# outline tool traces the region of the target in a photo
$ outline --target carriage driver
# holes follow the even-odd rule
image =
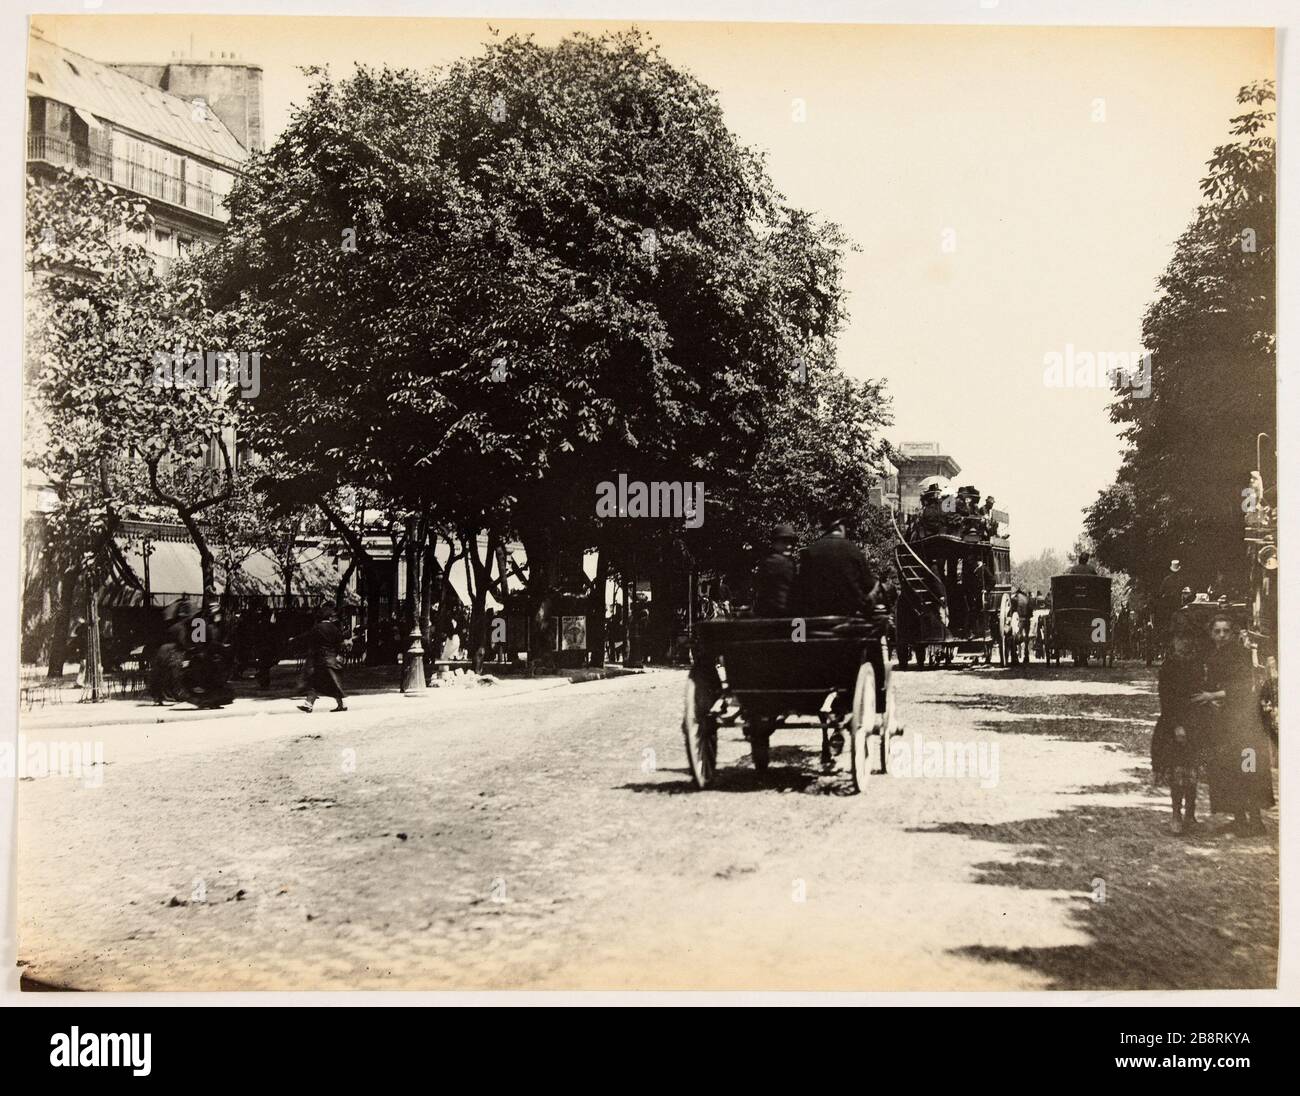
[[[846,537],[848,515],[836,511],[826,518],[821,537],[801,553],[793,610],[803,616],[872,616],[880,589],[880,585],[865,555],[857,545]]]
[[[871,619],[883,589],[861,548],[845,535],[850,518],[845,512],[834,511],[825,519],[822,536],[801,553],[792,611],[804,616],[847,616]],[[885,667],[880,643],[871,643],[868,649],[875,676],[877,713],[885,712]],[[837,728],[830,738],[832,749],[838,753],[843,747],[843,735]]]

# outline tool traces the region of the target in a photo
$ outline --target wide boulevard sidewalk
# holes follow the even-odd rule
[[[302,700],[302,693],[294,691],[294,674],[286,673],[289,664],[282,665],[269,692],[259,691],[250,679],[230,683],[237,697],[222,709],[197,709],[192,704],[175,702],[159,706],[149,696],[113,697],[98,703],[79,702],[82,690],[75,687],[62,688],[60,699],[20,711],[20,727],[27,732],[114,726],[207,721],[215,719],[290,714],[303,717],[297,706]],[[389,708],[459,704],[469,699],[501,698],[560,688],[587,681],[644,672],[616,666],[533,677],[460,676],[442,684],[406,694],[399,690],[400,667],[357,667],[343,672],[348,710],[366,712]],[[321,698],[312,716],[327,720],[333,699]]]

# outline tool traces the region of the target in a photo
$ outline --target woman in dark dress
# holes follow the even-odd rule
[[[1192,703],[1193,697],[1204,691],[1204,665],[1197,653],[1193,636],[1181,628],[1172,637],[1171,657],[1162,663],[1159,673],[1160,714],[1153,733],[1151,748],[1152,773],[1155,784],[1167,783],[1170,788],[1173,812],[1170,833],[1183,835],[1198,824],[1195,814],[1198,785],[1204,766],[1203,720],[1201,709]]]
[[[1208,768],[1212,812],[1232,813],[1236,832],[1243,834],[1264,833],[1260,810],[1273,805],[1270,744],[1264,728],[1254,682],[1254,672],[1249,651],[1238,641],[1235,627],[1227,615],[1215,615],[1209,628],[1213,647],[1206,660],[1206,688],[1193,699],[1205,713],[1207,730]]]

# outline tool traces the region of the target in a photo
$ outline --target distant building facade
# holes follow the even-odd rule
[[[960,473],[961,467],[951,456],[944,453],[938,442],[907,442],[898,447],[895,493],[898,507],[902,513],[907,514],[919,509],[921,496],[920,483],[927,478],[937,476],[952,480]]]

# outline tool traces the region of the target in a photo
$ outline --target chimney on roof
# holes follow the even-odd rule
[[[113,65],[136,78],[186,100],[194,110],[196,100],[201,100],[207,117],[196,117],[195,121],[207,121],[215,114],[247,151],[261,151],[263,147],[262,94],[262,71],[258,65],[233,61],[233,54],[226,50],[221,61],[215,59],[215,51],[209,51],[214,59],[208,62],[182,58],[155,65]]]

